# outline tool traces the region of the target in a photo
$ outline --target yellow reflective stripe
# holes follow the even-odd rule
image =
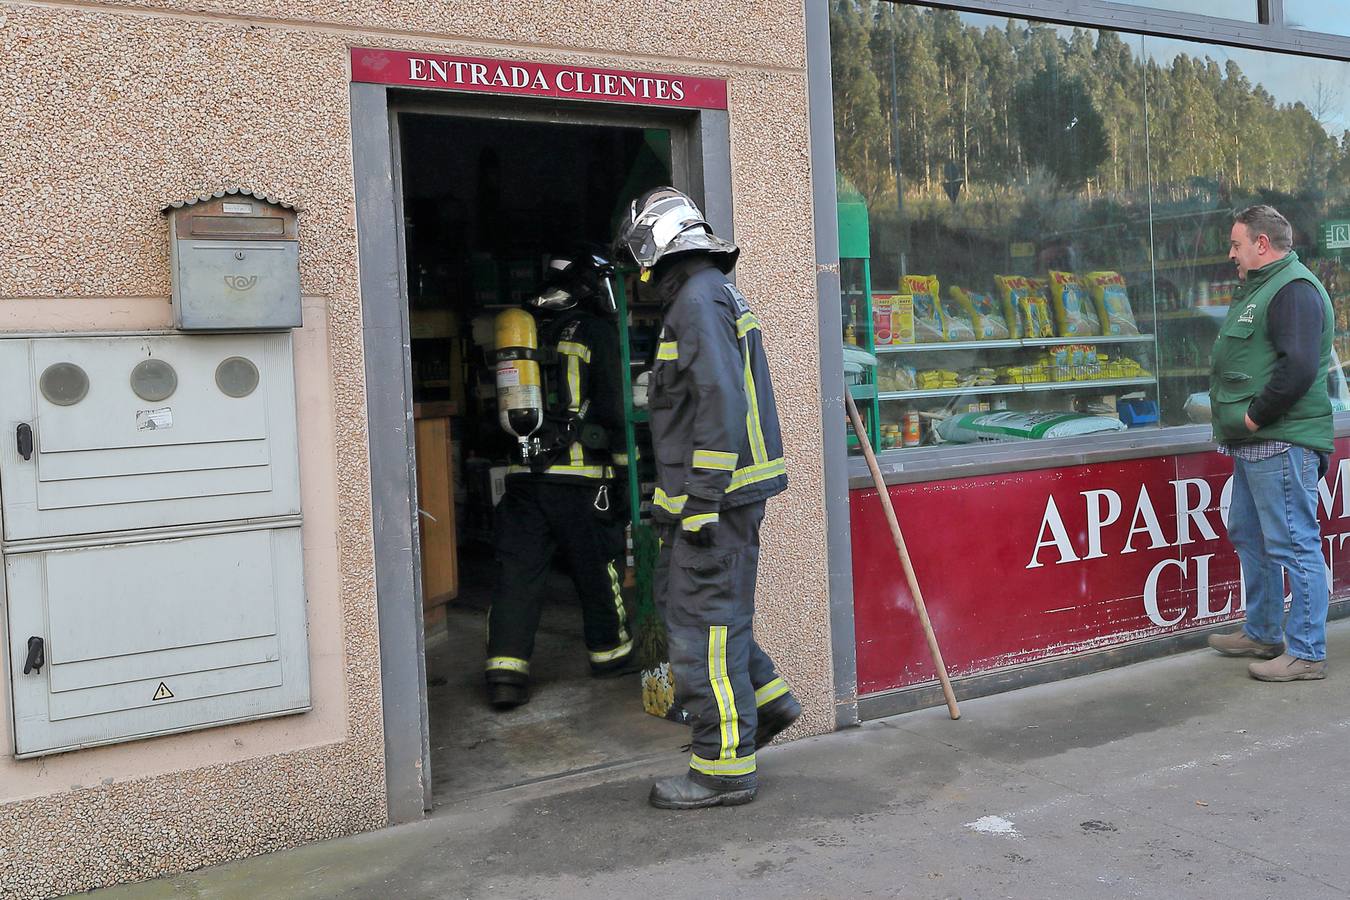
[[[760,328],[760,324],[756,316],[752,313],[746,313],[739,318],[737,322],[737,331],[738,337],[743,337],[751,331]]]
[[[623,600],[619,576],[615,565],[611,562],[607,566],[610,577],[613,602],[615,606],[619,627],[619,639],[621,643],[630,640],[626,627],[626,610]]]
[[[752,370],[748,344],[744,351],[744,375],[747,406],[746,422],[748,438],[753,462],[758,465],[767,462],[768,456],[758,406],[758,398]]]
[[[730,493],[757,483],[775,478],[786,474],[786,461],[780,457],[760,464],[751,465],[735,470],[725,492]],[[681,515],[689,495],[670,496],[662,488],[658,487],[654,489],[653,500],[654,505],[674,515]]]
[[[654,491],[653,500],[654,505],[670,513],[677,515],[681,513],[688,499],[687,495],[681,495],[673,497],[667,495],[662,488],[656,487]]]
[[[734,691],[727,671],[726,654],[727,626],[710,626],[708,645],[708,675],[713,693],[718,706],[721,737],[720,760],[736,760],[739,743],[739,718],[735,703]]]
[[[690,516],[682,519],[681,526],[684,531],[695,532],[700,530],[704,525],[716,523],[719,517],[717,513],[710,513]]]
[[[579,358],[589,364],[592,358],[590,349],[586,346],[575,342],[565,341],[559,343],[557,347],[558,352],[561,354]]]
[[[789,686],[782,678],[778,676],[757,690],[755,696],[756,706],[761,707],[789,692]]]
[[[579,442],[574,442],[569,446],[570,467],[586,466],[584,451]]]
[[[733,452],[710,450],[695,450],[693,454],[692,467],[697,468],[722,471],[734,472],[739,456]]]
[[[568,409],[573,412],[579,412],[581,403],[580,372],[580,363],[577,356],[567,356],[567,376],[569,391],[569,400]]]
[[[786,463],[782,457],[764,463],[750,466],[739,469],[734,472],[730,483],[726,489],[728,493],[741,488],[786,474]]]
[[[755,755],[725,760],[706,760],[696,755],[691,755],[690,766],[694,770],[706,775],[715,776],[741,776],[754,774],[756,770]]]
[[[678,342],[674,341],[664,341],[659,343],[657,351],[657,359],[664,361],[674,361],[678,359]]]
[[[496,670],[502,670],[525,674],[529,673],[529,662],[522,659],[502,656],[488,658],[484,668],[489,671]]]
[[[612,650],[608,651],[590,651],[589,656],[590,662],[599,664],[600,663],[610,662],[628,655],[632,650],[633,645],[631,640],[628,640]]]
[[[620,466],[624,466],[628,465],[628,455],[625,453],[614,453],[612,457],[614,464]]]

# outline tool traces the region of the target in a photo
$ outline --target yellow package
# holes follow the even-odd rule
[[[1034,295],[1040,297],[1044,319],[1049,324],[1049,331],[1038,336],[1055,337],[1055,324],[1051,294],[1050,279],[1029,277],[1028,281],[1032,287]]]
[[[939,282],[937,276],[906,275],[901,280],[901,293],[912,296],[915,343],[939,342],[946,340],[942,319],[943,313],[939,299]]]
[[[1021,301],[1032,292],[1033,288],[1029,280],[1023,276],[1009,275],[996,275],[995,280],[998,294],[1009,329],[1011,338],[1032,337],[1021,326]]]
[[[1054,336],[1053,322],[1045,299],[1037,290],[1031,290],[1021,296],[1018,301],[1019,331],[1024,338],[1048,338]]]
[[[1103,327],[1103,333],[1107,335],[1136,335],[1140,334],[1128,297],[1125,280],[1118,272],[1089,272],[1085,278]]]
[[[922,388],[934,388],[947,386],[955,387],[958,379],[958,373],[951,370],[924,370],[917,373],[916,378],[918,385]]]
[[[1052,306],[1057,334],[1062,337],[1075,337],[1101,334],[1101,323],[1096,309],[1081,279],[1073,273],[1052,270],[1049,274]]]
[[[1002,304],[992,295],[969,291],[957,286],[953,286],[948,289],[953,299],[964,307],[969,313],[972,319],[976,338],[988,340],[997,339],[1007,339],[1011,337],[1011,330]]]

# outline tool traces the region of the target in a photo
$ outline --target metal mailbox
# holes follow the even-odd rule
[[[238,189],[168,205],[162,210],[169,216],[173,305],[176,328],[186,331],[259,330],[299,327],[301,323],[301,303],[298,258],[298,226],[295,208],[275,198]]]

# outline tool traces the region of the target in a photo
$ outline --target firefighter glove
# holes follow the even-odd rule
[[[694,546],[705,547],[712,546],[719,526],[718,503],[691,496],[684,507],[680,525],[682,538]]]

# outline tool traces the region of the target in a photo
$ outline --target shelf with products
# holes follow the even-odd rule
[[[987,395],[1077,390],[1107,389],[1154,386],[1156,379],[1152,376],[1115,379],[1091,379],[1075,381],[1041,382],[1018,384],[974,385],[963,387],[891,392],[880,392],[877,396],[880,401],[899,401],[963,396],[968,395]]]
[[[1013,392],[1035,385],[1115,383],[1135,379],[1154,380],[1156,345],[1152,334],[1071,338],[1052,337],[895,346],[908,352],[879,353],[876,377],[883,398],[915,391],[943,390],[949,392],[962,387],[996,386]]]

